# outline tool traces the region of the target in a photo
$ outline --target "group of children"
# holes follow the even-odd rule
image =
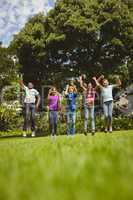
[[[83,96],[84,118],[84,134],[87,135],[88,125],[88,118],[90,113],[91,128],[91,132],[93,136],[95,133],[95,100],[96,92],[97,88],[100,88],[102,99],[103,108],[105,120],[105,132],[109,132],[112,133],[112,124],[113,102],[113,88],[118,87],[118,89],[121,85],[121,82],[119,78],[120,77],[116,77],[116,84],[109,84],[109,80],[105,79],[103,75],[98,78],[94,77],[93,77],[91,82],[85,84],[85,80],[83,75],[79,77],[80,88],[81,87],[83,91]],[[28,127],[30,110],[31,112],[31,118],[32,128],[31,126],[32,132],[32,136],[35,136],[35,107],[37,110],[40,102],[40,100],[39,91],[35,90],[32,83],[29,83],[27,88],[21,80],[21,86],[25,91],[25,106],[24,129],[24,135],[22,136],[26,136],[26,132]],[[76,112],[76,98],[78,94],[77,88],[73,82],[70,82],[66,87],[64,94],[64,96],[66,99],[66,132],[67,136],[71,135],[75,135]],[[49,120],[49,129],[51,136],[55,136],[57,134],[58,118],[58,112],[61,111],[62,107],[61,102],[61,97],[59,93],[55,87],[51,87],[48,93],[48,98]],[[92,84],[92,81],[94,83],[96,84]]]

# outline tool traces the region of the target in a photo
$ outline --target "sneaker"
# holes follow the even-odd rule
[[[109,128],[109,133],[112,133],[112,127]]]
[[[106,127],[104,131],[106,134],[108,131],[108,129]]]
[[[24,137],[28,136],[27,135],[24,131],[23,136]]]
[[[87,130],[84,130],[84,135],[87,136]]]
[[[75,136],[75,134],[71,134],[71,137],[74,138]]]
[[[91,132],[93,137],[95,134],[95,130],[91,130],[93,131]]]
[[[32,131],[32,135],[30,136],[35,137],[35,131]]]

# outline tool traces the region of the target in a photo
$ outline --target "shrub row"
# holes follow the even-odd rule
[[[9,108],[4,106],[0,106],[0,136],[5,135],[14,135],[12,134],[19,135],[21,132],[23,123],[23,119],[22,115],[18,114],[17,113],[15,109]],[[37,130],[38,134],[49,135],[48,112],[44,112],[42,113],[37,114],[36,118],[36,122]],[[129,130],[133,129],[133,121],[131,118],[124,116],[120,116],[118,117],[114,117],[113,120],[113,129],[116,130]],[[58,130],[58,134],[61,134],[59,135],[65,134],[66,130],[65,117],[65,115],[59,115]],[[77,133],[82,133],[83,131],[83,115],[82,115],[79,110],[77,113],[76,130]],[[103,116],[99,116],[101,115],[97,116],[95,120],[96,126],[96,130],[99,131],[103,131],[104,129],[104,120]],[[88,123],[90,124],[90,120]],[[90,127],[90,126],[91,125],[87,126]]]

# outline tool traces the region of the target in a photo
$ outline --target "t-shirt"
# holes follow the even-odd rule
[[[85,105],[94,105],[95,97],[96,92],[95,88],[93,88],[85,92]]]
[[[30,89],[28,87],[24,86],[25,96],[24,104],[25,103],[35,103],[36,99],[36,96],[39,96],[39,92],[35,89],[34,88]]]
[[[113,96],[112,92],[113,88],[113,85],[108,85],[107,87],[103,87],[101,90],[102,94],[101,92],[102,96],[103,102],[104,103],[108,101],[113,101]]]
[[[53,111],[57,111],[58,109],[58,104],[59,96],[57,95],[54,96],[50,95],[49,98],[49,110]]]
[[[67,103],[66,108],[67,111],[75,111],[76,107],[76,100],[77,94],[75,93],[68,93],[66,96]]]

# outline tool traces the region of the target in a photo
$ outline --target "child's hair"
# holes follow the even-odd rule
[[[93,79],[87,84],[91,84],[93,86],[91,87],[96,87],[96,84],[94,80]]]
[[[51,89],[51,91],[57,90],[55,86],[52,86]]]
[[[71,87],[71,90],[72,88],[74,93],[76,86],[74,85],[69,85],[68,90],[69,92]]]

